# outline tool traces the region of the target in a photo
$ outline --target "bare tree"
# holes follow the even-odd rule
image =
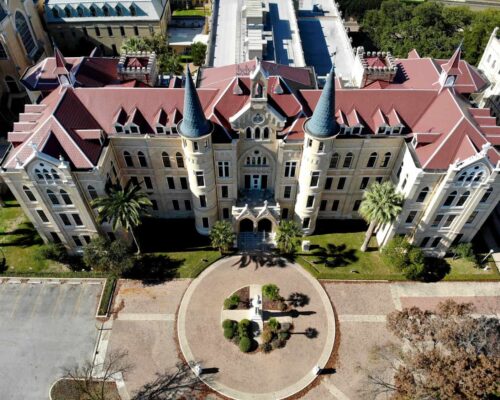
[[[207,388],[205,385],[193,372],[190,365],[179,361],[173,369],[162,374],[157,374],[156,379],[142,387],[133,398],[133,400],[151,400],[196,399],[198,394]]]
[[[96,358],[88,360],[81,364],[65,368],[63,378],[71,381],[75,392],[82,397],[89,400],[107,400],[111,398],[107,395],[106,387],[112,382],[114,382],[116,377],[131,370],[133,366],[127,362],[128,353],[125,351],[112,351],[106,357],[105,361],[101,363],[96,361]]]

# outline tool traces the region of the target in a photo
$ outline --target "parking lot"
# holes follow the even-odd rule
[[[98,321],[94,318],[104,282],[98,281],[74,281],[26,280],[22,282],[15,280],[5,280],[0,283],[0,399],[19,400],[34,400],[47,399],[50,386],[62,374],[62,368],[89,359],[92,355],[96,341]]]

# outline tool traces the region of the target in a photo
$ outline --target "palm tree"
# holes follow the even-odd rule
[[[235,236],[233,229],[230,223],[226,221],[217,221],[213,226],[209,234],[211,242],[212,247],[217,248],[221,254],[228,251],[231,246],[234,242]]]
[[[127,186],[124,190],[120,188],[110,188],[107,197],[101,197],[92,201],[92,207],[96,209],[98,213],[98,223],[107,222],[112,223],[113,230],[117,230],[118,227],[122,227],[125,231],[130,232],[137,248],[137,252],[140,253],[140,247],[133,230],[141,223],[141,215],[145,215],[146,207],[152,206],[150,199],[141,190],[140,186],[133,184]]]
[[[404,197],[401,193],[397,193],[394,185],[389,181],[382,183],[374,183],[364,192],[363,199],[359,211],[361,215],[369,224],[363,245],[361,247],[361,251],[366,251],[370,240],[377,226],[391,222],[398,216],[402,209]]]
[[[296,243],[296,239],[302,235],[302,232],[299,225],[294,221],[284,220],[280,222],[276,236],[276,241],[279,251],[284,254],[289,254],[293,252]]]

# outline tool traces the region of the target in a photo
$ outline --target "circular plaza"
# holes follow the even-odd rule
[[[183,297],[179,310],[177,324],[179,343],[184,357],[191,366],[200,365],[202,380],[214,390],[230,398],[243,400],[276,399],[286,398],[306,388],[317,376],[318,368],[324,368],[330,357],[335,342],[335,319],[331,303],[322,285],[298,265],[270,258],[251,259],[246,256],[235,256],[220,260],[206,270],[190,284]],[[284,347],[266,353],[256,346],[249,352],[245,353],[223,336],[221,324],[228,312],[224,307],[224,301],[234,293],[246,287],[255,288],[272,283],[279,286],[281,296],[287,299],[292,293],[301,293],[308,301],[296,307],[290,306],[287,311],[263,311],[264,324],[272,318],[283,320],[289,319],[293,327]],[[247,315],[260,314],[251,308],[262,300],[250,289],[249,310]],[[316,332],[313,336],[306,334],[312,330]]]

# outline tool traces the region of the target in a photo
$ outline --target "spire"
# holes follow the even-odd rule
[[[202,107],[190,72],[189,65],[187,65],[187,71],[184,96],[184,101],[183,118],[179,126],[179,133],[183,136],[190,138],[195,138],[203,136],[211,132],[211,124],[206,118]]]
[[[326,83],[323,89],[319,100],[316,106],[312,116],[306,123],[305,127],[307,132],[308,133],[314,136],[326,138],[334,135],[340,130],[336,122],[335,113],[335,68],[332,64],[332,68],[326,80]]]
[[[453,55],[446,64],[444,64],[442,68],[444,72],[448,75],[459,75],[460,73],[459,67],[461,59],[461,52],[462,42],[455,51]]]
[[[58,47],[54,46],[54,54],[55,58],[56,66],[54,70],[54,73],[58,75],[68,75],[69,73],[67,66],[66,60],[65,59]]]

